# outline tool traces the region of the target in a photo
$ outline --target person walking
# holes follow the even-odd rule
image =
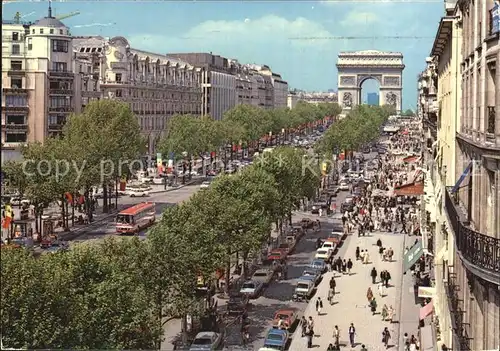
[[[353,263],[350,258],[349,258],[347,262],[347,272],[350,277],[351,274],[351,270],[353,266]]]
[[[384,286],[382,282],[379,282],[377,287],[378,289],[379,296],[382,298],[385,296],[385,291]]]
[[[407,333],[404,333],[403,340],[404,347],[404,351],[409,351],[410,349],[410,341]]]
[[[307,332],[307,348],[312,348],[312,344],[313,340],[314,332],[312,328],[309,328]]]
[[[359,260],[360,258],[360,251],[359,247],[356,247],[355,254],[356,260]]]
[[[360,351],[368,351],[365,345],[363,344],[361,347]]]
[[[318,316],[322,314],[321,313],[323,307],[323,303],[320,297],[318,297],[316,301],[316,309]]]
[[[369,254],[367,249],[365,252],[365,253],[363,261],[364,264],[368,264],[370,262],[369,259],[370,259]]]
[[[391,276],[389,272],[386,269],[385,271],[384,277],[383,281],[386,289],[387,288],[389,287],[389,281],[391,280]]]
[[[336,282],[334,277],[333,277],[330,279],[329,286],[332,292],[332,295],[335,295]]]
[[[385,347],[388,348],[388,344],[391,337],[390,333],[387,327],[385,327],[382,333],[382,341]]]
[[[347,263],[345,259],[342,262],[342,274],[346,274],[347,270]]]
[[[382,316],[382,321],[386,321],[386,320],[388,316],[388,308],[386,304],[384,304],[382,310],[381,314]]]
[[[375,315],[376,314],[377,304],[375,297],[374,296],[371,300],[369,306],[370,304],[370,309],[372,313],[372,315]]]
[[[370,303],[373,298],[373,293],[371,287],[369,287],[366,294],[367,299],[369,303]]]
[[[348,331],[349,335],[349,340],[352,348],[356,347],[355,346],[355,335],[356,331],[353,323],[351,323]]]
[[[336,348],[338,349],[340,345],[340,331],[338,327],[338,325],[335,325],[333,333],[334,343]]]
[[[372,269],[370,273],[370,275],[372,279],[372,284],[376,284],[377,271],[375,267],[372,267]]]
[[[389,313],[388,318],[391,324],[392,322],[393,324],[393,319],[395,312],[395,311],[392,305],[390,305],[388,312]]]
[[[303,315],[300,321],[301,329],[301,337],[302,337],[306,336],[308,327],[308,322],[304,316]]]

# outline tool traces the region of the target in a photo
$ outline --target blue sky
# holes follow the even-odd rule
[[[180,52],[211,52],[247,63],[267,64],[286,79],[291,87],[311,91],[336,89],[337,75],[335,64],[338,51],[364,50],[401,51],[404,55],[405,63],[403,101],[404,108],[416,108],[416,76],[423,68],[432,46],[439,21],[444,11],[443,0],[421,0],[416,2],[407,0],[380,0],[286,1],[130,1],[75,1],[52,2],[56,16],[80,10],[81,14],[64,20],[74,35],[124,36],[131,41],[131,46],[159,53]],[[47,11],[47,2],[31,1],[12,1],[3,7],[3,19],[11,19],[17,10],[29,21],[45,16]],[[376,90],[377,86],[372,80],[363,86],[363,93]]]

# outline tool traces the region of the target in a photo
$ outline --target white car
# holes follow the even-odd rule
[[[136,189],[128,191],[128,195],[131,197],[144,197],[149,196],[149,192],[148,190],[137,188],[139,189]]]
[[[325,241],[320,249],[333,250],[334,250],[336,245],[334,245],[336,244],[330,241],[326,241],[326,243]]]
[[[211,182],[207,181],[205,181],[200,185],[200,189],[205,189],[210,187]]]
[[[341,182],[340,182],[339,186],[339,190],[344,191],[345,191],[349,190],[349,184],[347,182],[343,181]]]
[[[315,255],[315,259],[329,260],[331,256],[333,250],[325,248],[321,248],[317,250]]]

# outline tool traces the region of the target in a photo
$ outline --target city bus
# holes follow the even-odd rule
[[[156,218],[155,203],[149,202],[143,202],[128,208],[122,211],[117,215],[116,220],[116,230],[118,234],[137,234],[143,229],[148,227],[154,223]]]

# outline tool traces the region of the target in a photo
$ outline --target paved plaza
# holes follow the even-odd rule
[[[389,343],[390,350],[398,350],[399,338],[399,326],[397,322],[401,313],[402,281],[402,260],[404,249],[412,239],[399,234],[375,233],[370,236],[360,237],[356,234],[350,235],[343,245],[346,245],[344,258],[351,258],[354,265],[350,276],[336,274],[337,287],[333,305],[329,305],[327,298],[330,279],[334,273],[328,272],[318,287],[316,294],[309,303],[304,313],[305,317],[312,316],[315,322],[313,348],[319,348],[319,350],[326,350],[329,344],[334,342],[333,336],[334,326],[338,326],[340,330],[340,344],[342,350],[360,350],[363,343],[369,351],[380,350],[385,350],[385,346],[381,343],[383,327],[388,327],[392,337]],[[372,267],[376,268],[378,274],[385,269],[389,271],[391,275],[390,287],[384,291],[387,296],[379,297],[377,285],[372,284],[370,274]],[[375,242],[380,238],[385,248],[392,247],[395,254],[392,262],[382,261]],[[307,338],[300,338],[300,332],[294,334],[289,351],[304,351],[307,347]],[[394,307],[395,311],[394,323],[382,320],[380,313],[384,304]],[[355,248],[368,249],[371,263],[364,265],[355,259]],[[378,304],[376,316],[371,314],[366,295],[368,287],[371,287]],[[354,323],[356,329],[355,348],[350,346],[348,331],[350,323]],[[321,297],[324,303],[323,313],[319,317],[315,309],[316,297]],[[418,311],[413,301],[409,301],[411,310]],[[413,324],[417,324],[418,315],[415,311]]]

